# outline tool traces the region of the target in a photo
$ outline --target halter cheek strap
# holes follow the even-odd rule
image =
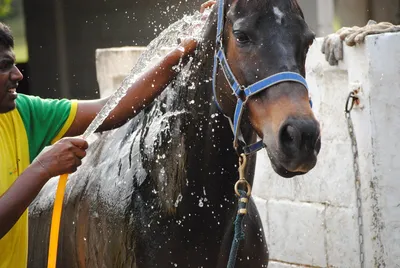
[[[224,10],[224,1],[220,0],[218,3],[218,11],[216,45],[216,49],[214,57],[213,76],[213,88],[214,100],[218,108],[227,118],[231,125],[234,137],[234,148],[237,149],[239,145],[239,140],[244,144],[243,149],[244,153],[248,155],[253,153],[265,147],[263,141],[261,140],[253,144],[247,145],[242,136],[240,129],[240,124],[243,111],[248,98],[277,84],[284,82],[294,82],[302,84],[308,90],[308,86],[306,80],[300,74],[292,72],[281,72],[261,80],[249,86],[245,87],[239,83],[231,70],[227,61],[222,42]],[[223,71],[224,75],[228,82],[233,93],[237,98],[237,102],[234,114],[233,123],[231,118],[224,113],[218,102],[216,91],[216,77],[218,70],[219,65]],[[310,98],[310,104],[312,108],[312,102]]]

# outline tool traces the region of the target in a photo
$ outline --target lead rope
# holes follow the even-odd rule
[[[239,175],[239,179],[236,183],[234,187],[235,192],[238,197],[238,209],[235,221],[234,222],[234,236],[232,244],[228,261],[227,268],[234,268],[235,266],[237,255],[238,250],[240,241],[244,240],[245,234],[243,228],[243,221],[244,217],[247,213],[247,206],[251,193],[251,186],[245,178],[244,174],[246,165],[246,154],[241,154],[239,158],[239,169],[238,167]],[[241,184],[247,191],[238,188]]]

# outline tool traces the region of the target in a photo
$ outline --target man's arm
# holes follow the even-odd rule
[[[184,40],[181,45],[169,53],[155,66],[141,76],[137,80],[130,88],[127,93],[102,124],[97,131],[109,130],[118,127],[122,125],[132,118],[157,97],[161,93],[177,74],[172,67],[178,64],[181,59],[186,60],[194,51],[197,44],[195,40]],[[79,101],[75,119],[71,126],[64,136],[77,136],[83,134],[89,125],[107,102],[110,97],[101,99],[88,101]]]
[[[27,208],[37,195],[46,182],[52,177],[64,174],[75,172],[77,167],[81,165],[81,159],[86,155],[86,151],[88,145],[86,141],[80,138],[67,138],[61,140],[42,152],[36,159],[16,180],[13,184],[4,194],[0,196],[0,239],[12,228]]]
[[[25,172],[22,173],[14,183],[0,198],[0,239],[11,229],[37,195],[45,183],[49,178],[43,168],[37,163],[35,163],[28,167]]]

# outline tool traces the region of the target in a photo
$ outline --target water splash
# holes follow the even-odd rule
[[[151,63],[157,61],[163,57],[163,51],[161,50],[166,48],[171,50],[176,47],[178,38],[183,39],[190,37],[196,39],[197,41],[201,41],[205,28],[206,21],[211,10],[206,10],[203,14],[197,11],[193,15],[187,16],[189,15],[184,16],[183,18],[172,24],[166,29],[160,33],[161,34],[150,43],[140,57],[128,76],[124,79],[120,86],[109,99],[108,101],[83,134],[83,138],[86,139],[97,130],[97,129],[103,122],[126,94],[128,90],[136,81],[151,65]]]
[[[174,206],[177,208],[180,202],[182,201],[183,197],[181,193],[180,193],[177,198],[175,202]]]

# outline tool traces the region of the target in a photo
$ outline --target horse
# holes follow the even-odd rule
[[[272,168],[283,178],[289,178],[309,172],[316,164],[321,142],[320,125],[313,113],[305,80],[305,61],[308,49],[315,37],[307,25],[300,7],[295,0],[219,0],[212,10],[207,22],[205,31],[192,62],[188,64],[189,76],[180,75],[152,104],[123,126],[115,130],[103,133],[91,145],[84,162],[77,172],[70,176],[65,195],[63,213],[61,221],[57,267],[226,267],[234,235],[234,221],[238,211],[238,200],[234,188],[240,166],[250,188],[253,182],[257,149],[267,150]],[[50,222],[56,183],[47,183],[30,208],[29,267],[46,267]],[[236,267],[268,267],[269,253],[261,220],[254,202],[250,195],[243,223],[245,238],[239,245],[236,258]],[[246,157],[246,166],[242,168],[243,160],[243,153]],[[258,91],[248,85],[259,85]]]

